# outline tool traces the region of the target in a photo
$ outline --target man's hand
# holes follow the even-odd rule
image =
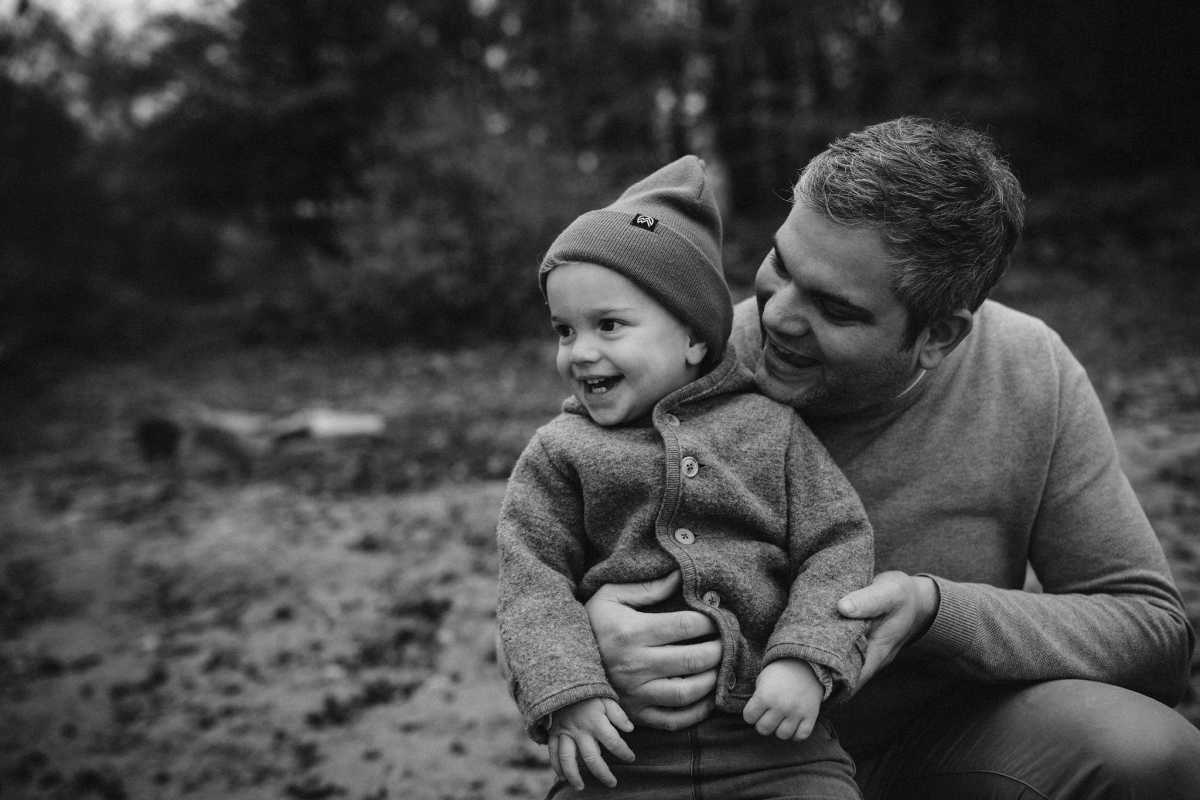
[[[627,762],[634,760],[634,755],[619,733],[633,731],[633,725],[617,703],[609,699],[591,698],[568,706],[554,713],[548,736],[549,758],[555,773],[577,790],[584,790],[584,782],[579,769],[580,760],[602,784],[611,788],[617,783],[600,750],[601,745],[618,758]]]
[[[817,719],[824,694],[824,689],[814,671],[807,662],[795,659],[780,659],[765,665],[757,678],[755,691],[743,710],[743,719],[763,736],[775,735],[778,739],[801,741],[809,736]]]
[[[705,719],[712,711],[717,667],[722,657],[719,640],[679,645],[675,643],[715,634],[715,624],[704,614],[691,610],[657,613],[640,612],[635,609],[666,600],[679,589],[680,576],[677,571],[663,578],[643,583],[604,585],[592,596],[585,606],[611,683],[620,695],[622,705],[633,719],[648,726],[670,730],[677,730]]]
[[[871,585],[847,594],[838,603],[838,612],[849,618],[870,620],[868,635],[868,647],[859,685],[865,684],[896,657],[902,647],[923,633],[930,625],[938,610],[939,598],[936,584],[926,576],[912,576],[896,570],[878,574]]]

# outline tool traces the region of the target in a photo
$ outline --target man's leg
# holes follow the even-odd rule
[[[982,688],[951,708],[914,725],[911,734],[881,756],[860,760],[858,778],[867,800],[944,800],[1073,800],[1200,799],[1200,731],[1171,709],[1139,694],[1105,684],[1078,680],[1061,680],[1006,690]]]

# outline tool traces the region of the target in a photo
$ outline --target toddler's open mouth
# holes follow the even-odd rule
[[[617,384],[623,377],[619,375],[612,376],[604,376],[584,378],[579,380],[585,392],[589,394],[603,394],[607,392]]]

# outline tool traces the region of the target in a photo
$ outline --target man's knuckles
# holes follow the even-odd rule
[[[683,675],[695,675],[712,667],[711,660],[706,649],[701,645],[695,645],[681,651],[678,665]]]

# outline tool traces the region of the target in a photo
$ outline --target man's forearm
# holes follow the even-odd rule
[[[1040,594],[937,579],[940,598],[939,609],[924,635],[912,643],[917,652],[935,657],[940,668],[965,679],[989,682],[1081,678],[1112,683],[1153,696],[1171,705],[1177,702],[1186,687],[1194,635],[1181,609],[1169,601],[1129,595]]]

